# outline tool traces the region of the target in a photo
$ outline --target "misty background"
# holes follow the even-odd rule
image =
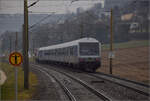
[[[124,42],[132,40],[139,40],[148,39],[149,27],[148,25],[150,20],[149,9],[149,0],[105,0],[83,1],[77,1],[72,3],[72,5],[70,0],[64,1],[56,1],[40,0],[35,7],[31,7],[28,11],[37,12],[29,14],[29,31],[30,51],[32,51],[32,47],[37,48],[50,45],[57,44],[77,39],[84,37],[93,37],[103,43],[108,43],[110,36],[110,12],[108,12],[112,7],[113,11],[113,24],[114,42]],[[22,35],[23,13],[23,2],[18,0],[0,0],[0,45],[1,49],[0,52],[2,53],[7,52],[4,50],[8,50],[11,42],[14,46],[15,36],[15,32],[20,33],[18,34],[19,40],[19,49],[22,50]],[[30,0],[29,4],[30,4],[37,0]],[[55,12],[54,14],[50,14],[51,12]],[[47,18],[43,20],[42,19],[46,17]],[[39,13],[44,12],[46,13]],[[43,21],[39,22],[41,20]]]

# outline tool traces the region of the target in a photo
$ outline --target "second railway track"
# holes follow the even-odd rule
[[[137,92],[143,95],[148,96],[150,95],[149,92],[149,86],[140,84],[135,82],[133,83],[132,81],[128,81],[125,79],[119,78],[119,79],[113,76],[99,73],[94,74],[90,73],[87,74],[96,78],[105,80],[111,82],[112,82],[118,85],[128,88]]]

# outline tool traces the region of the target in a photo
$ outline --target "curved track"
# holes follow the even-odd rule
[[[50,74],[45,70],[37,68],[33,68],[36,69],[43,73],[50,79],[51,79],[51,76],[56,82],[57,80],[57,82],[64,91],[65,93],[68,97],[70,101],[77,101],[73,95],[67,87],[62,83],[54,76],[51,74]]]
[[[141,94],[146,96],[150,96],[150,91],[149,93],[150,86],[150,85],[149,85],[142,83],[126,79],[112,75],[99,72],[94,73],[90,73],[83,71],[81,72],[83,73],[96,78],[101,80],[108,81],[121,86],[124,87],[125,87]],[[63,67],[66,69],[67,71],[67,69],[72,71],[75,72],[80,72],[82,71],[76,70],[69,68]]]
[[[105,101],[110,101],[112,100],[105,95],[100,92],[94,88],[93,87],[82,80],[77,78],[76,77],[71,75],[68,73],[61,71],[57,71],[59,70],[53,69],[51,67],[51,71],[52,70],[63,75],[64,75],[69,78],[75,81],[76,82],[77,82],[87,89],[92,93],[102,100]],[[42,67],[37,65],[32,65],[38,67],[41,69],[41,68],[43,69],[41,70],[49,71],[49,69],[45,68],[43,68]]]
[[[149,94],[147,93],[143,93],[143,90],[142,92],[140,87],[140,91],[134,87],[130,86],[126,83],[122,82],[118,80],[114,80],[113,77],[109,77],[113,80],[106,79],[108,78],[98,77],[101,75],[97,73],[93,73],[83,72],[79,70],[75,70],[71,68],[67,68],[62,66],[59,66],[59,67],[55,65],[51,66],[47,65],[39,65],[38,63],[38,66],[42,66],[42,67],[47,69],[48,70],[52,70],[60,73],[61,74],[65,75],[70,78],[74,80],[76,79],[79,81],[77,81],[78,83],[83,82],[82,85],[88,89],[89,89],[88,87],[95,89],[95,90],[91,92],[95,92],[95,96],[96,95],[100,97],[104,97],[103,96],[107,98],[108,99],[103,98],[103,100],[110,100],[110,99],[115,101],[116,100],[121,100],[125,99],[128,100],[132,100],[136,101],[139,100],[139,101],[143,100],[148,101],[148,98]],[[126,82],[128,82],[127,80]],[[142,86],[141,84],[140,86]],[[94,91],[96,90],[96,92]],[[100,92],[100,96],[99,94]],[[87,85],[89,86],[86,86]]]

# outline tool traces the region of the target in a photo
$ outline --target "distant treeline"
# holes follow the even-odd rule
[[[57,44],[77,39],[84,37],[93,37],[103,43],[109,43],[110,37],[110,18],[109,13],[101,13],[105,11],[105,9],[99,4],[94,5],[91,9],[84,11],[70,14],[66,14],[67,16],[65,19],[56,21],[56,23],[48,23],[37,26],[29,30],[29,45],[31,51],[34,48],[32,47],[37,48],[50,45]],[[138,6],[135,6],[134,10],[133,8],[134,7],[130,5],[134,3],[132,1],[130,4],[128,3],[122,7],[116,6],[113,7],[113,28],[114,42],[123,42],[131,40],[142,39],[148,39],[148,21],[149,23],[148,16],[148,6],[143,4],[138,3],[136,2]],[[5,52],[5,50],[10,50],[10,44],[13,51],[14,44],[15,32],[11,32],[7,31],[0,37],[1,43],[0,42],[1,51],[0,49],[1,52]],[[131,19],[127,21],[123,21],[120,16],[122,16],[129,13],[133,13],[135,16]],[[22,49],[22,32],[19,32],[19,46],[18,44],[19,49]],[[131,29],[131,24],[136,22],[140,26],[133,28],[135,29]],[[144,17],[147,16],[147,18]]]

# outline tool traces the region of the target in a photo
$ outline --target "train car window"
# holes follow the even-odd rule
[[[67,54],[69,57],[70,53],[70,47],[67,47]]]
[[[82,43],[78,44],[80,45],[80,55],[84,55],[82,56],[89,55],[99,55],[99,43]]]
[[[50,50],[50,55],[52,55],[52,50]]]
[[[59,49],[59,55],[61,55],[61,49]]]
[[[47,55],[47,52],[45,50],[44,55]]]
[[[72,48],[72,57],[74,54],[74,45]]]
[[[39,57],[43,56],[42,55],[42,51],[39,51]]]
[[[54,52],[55,50],[55,57],[57,54],[57,52],[55,48]]]
[[[53,48],[53,55],[52,53],[53,57],[55,54],[55,50]]]
[[[49,49],[48,52],[49,50],[49,55],[51,55],[51,51]]]
[[[67,52],[68,57],[70,53],[68,52],[70,52],[69,47],[66,48]]]
[[[61,55],[63,55],[63,49],[61,47]]]
[[[51,51],[51,55],[53,55],[52,50]]]
[[[58,55],[60,55],[60,50],[58,48]]]
[[[70,54],[72,57],[73,53],[73,47],[70,47]]]
[[[67,55],[67,48],[64,48],[64,55]]]
[[[51,54],[53,57],[53,50],[51,50]]]
[[[64,48],[62,48],[62,55],[64,55]]]
[[[65,48],[63,48],[63,55],[65,55]]]
[[[50,53],[47,49],[44,53],[44,55],[50,55]]]
[[[74,46],[73,51],[74,56],[77,56],[77,46]]]
[[[56,55],[56,49],[54,49],[54,55]]]
[[[72,54],[73,57],[73,47],[71,48]]]
[[[53,49],[53,57],[55,54],[55,49]]]
[[[59,55],[59,49],[57,49],[57,55]]]

